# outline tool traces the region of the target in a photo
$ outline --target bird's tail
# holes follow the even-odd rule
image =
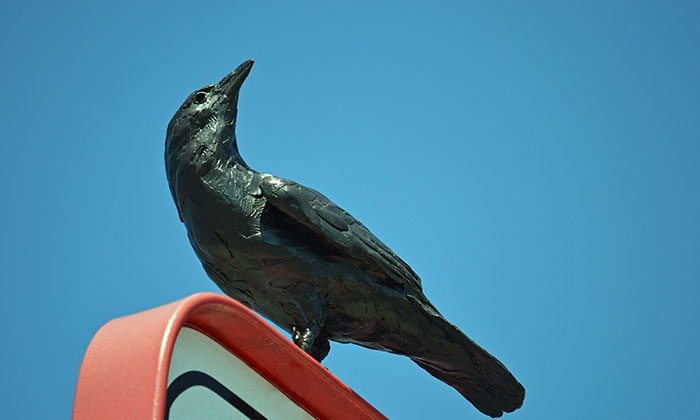
[[[511,412],[521,407],[524,399],[525,389],[515,378],[502,363],[470,339],[456,327],[437,314],[431,317],[436,327],[431,335],[436,341],[423,347],[420,355],[408,355],[414,362],[438,379],[454,388],[475,406],[481,412],[492,417],[499,417],[505,412]]]

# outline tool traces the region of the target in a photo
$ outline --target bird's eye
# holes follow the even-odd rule
[[[206,99],[206,95],[204,92],[200,92],[195,95],[194,102],[198,104],[202,104]]]

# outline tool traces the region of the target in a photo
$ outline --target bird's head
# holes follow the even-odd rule
[[[235,136],[235,125],[237,113],[237,105],[240,88],[251,70],[253,63],[252,59],[243,63],[217,83],[203,87],[190,94],[172,118],[167,129],[165,154],[168,161],[186,156],[191,160],[201,158],[200,154],[208,154],[215,155],[219,158],[235,156],[239,157]]]

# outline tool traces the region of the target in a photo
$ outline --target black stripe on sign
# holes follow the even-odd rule
[[[167,388],[165,414],[165,420],[169,420],[170,410],[176,398],[189,388],[196,386],[204,386],[215,393],[234,407],[239,411],[252,420],[268,420],[266,418],[225,386],[211,376],[199,371],[188,371],[177,377]]]

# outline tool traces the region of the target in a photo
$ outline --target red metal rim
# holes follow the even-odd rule
[[[94,337],[85,354],[77,383],[73,414],[73,420],[96,419],[163,419],[165,407],[168,375],[171,356],[178,333],[183,326],[191,327],[207,335],[238,357],[313,416],[320,419],[385,419],[385,417],[322,366],[249,309],[233,299],[214,293],[199,293],[178,301],[143,312],[112,320],[103,326]]]

